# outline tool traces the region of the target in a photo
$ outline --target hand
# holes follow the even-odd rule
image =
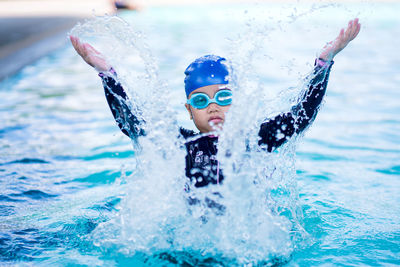
[[[336,55],[337,54],[347,46],[349,42],[353,40],[358,34],[360,30],[361,26],[359,22],[357,17],[356,19],[352,20],[349,21],[348,25],[346,30],[342,29],[336,39],[328,43],[323,49],[320,56],[318,57],[326,61],[331,61]]]
[[[70,38],[71,42],[73,46],[77,52],[83,59],[85,62],[94,68],[99,72],[104,72],[108,71],[112,68],[111,67],[106,61],[102,54],[99,52],[89,44],[87,43],[81,43],[79,39],[80,38],[75,37],[71,35]]]

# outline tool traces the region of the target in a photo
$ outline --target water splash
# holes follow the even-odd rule
[[[93,235],[94,243],[106,249],[112,247],[127,255],[146,255],[147,259],[168,258],[182,263],[189,253],[200,261],[211,258],[215,260],[226,258],[238,264],[256,264],[262,262],[271,262],[277,258],[283,261],[289,258],[298,240],[298,233],[302,234],[301,215],[297,206],[297,197],[294,162],[294,139],[283,147],[279,153],[268,153],[258,146],[258,127],[263,120],[277,110],[270,108],[283,105],[269,100],[262,94],[264,104],[260,104],[260,92],[265,91],[249,68],[253,64],[254,52],[261,43],[258,38],[247,49],[232,56],[229,67],[231,71],[231,85],[235,93],[235,102],[227,116],[227,120],[220,138],[218,158],[222,165],[226,181],[221,185],[193,190],[189,193],[184,190],[187,179],[184,174],[184,141],[178,137],[178,128],[174,112],[169,105],[169,92],[166,84],[158,78],[156,61],[145,44],[143,34],[133,31],[130,25],[117,17],[98,17],[74,28],[71,33],[90,42],[107,57],[116,70],[124,87],[129,93],[134,110],[140,109],[146,124],[142,126],[147,134],[135,140],[139,145],[137,149],[137,169],[127,180],[119,210],[109,221],[99,225]],[[188,196],[199,201],[198,205],[189,205]]]

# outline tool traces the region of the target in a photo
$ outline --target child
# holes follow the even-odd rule
[[[185,144],[187,149],[186,164],[186,176],[194,183],[195,187],[201,187],[222,182],[224,178],[216,158],[218,137],[213,130],[222,129],[225,119],[225,115],[228,111],[232,102],[232,93],[228,85],[227,77],[229,73],[225,63],[225,59],[215,55],[208,55],[197,59],[189,65],[185,72],[185,88],[187,99],[186,107],[190,117],[194,122],[201,134],[196,138],[192,138],[198,134],[192,131],[181,128],[180,135],[189,140]],[[351,41],[357,36],[360,30],[358,19],[349,21],[347,30],[342,29],[336,39],[325,46],[321,54],[315,61],[314,74],[308,85],[308,89],[299,103],[292,107],[291,111],[281,114],[262,123],[259,132],[259,145],[266,147],[267,151],[271,152],[280,146],[292,136],[301,132],[313,122],[326,90],[328,79],[334,56],[342,50]],[[123,133],[133,139],[145,134],[139,125],[145,123],[137,114],[133,114],[126,103],[128,99],[120,83],[115,80],[116,74],[112,67],[108,64],[102,55],[87,43],[81,43],[77,37],[69,36],[72,44],[79,55],[90,65],[98,71],[103,83],[107,100],[114,117]]]

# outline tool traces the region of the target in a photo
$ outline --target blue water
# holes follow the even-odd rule
[[[167,141],[169,147],[160,147],[146,139],[140,141],[145,150],[141,152],[118,129],[106,103],[100,81],[95,72],[82,62],[69,45],[24,68],[20,73],[0,83],[0,218],[0,265],[27,265],[116,266],[199,266],[270,265],[307,266],[331,265],[352,266],[366,265],[379,266],[400,266],[400,74],[399,36],[400,32],[399,4],[364,3],[358,4],[263,4],[205,7],[168,7],[147,9],[140,13],[122,13],[121,17],[133,26],[114,24],[111,30],[100,25],[93,33],[85,32],[90,39],[107,53],[133,96],[154,97],[151,92],[166,88],[171,100],[165,110],[176,113],[178,124],[193,128],[184,108],[183,71],[187,64],[199,55],[214,53],[235,59],[243,81],[237,85],[253,94],[241,100],[243,114],[235,113],[240,119],[231,118],[228,127],[248,123],[248,114],[265,109],[266,115],[285,110],[290,102],[275,100],[295,96],[302,77],[310,71],[314,57],[327,41],[331,40],[350,18],[358,16],[363,26],[360,36],[335,59],[324,104],[314,124],[305,134],[274,155],[246,155],[252,159],[238,188],[228,182],[229,188],[221,188],[227,207],[234,207],[227,216],[210,216],[206,224],[189,216],[179,193],[181,184],[172,177],[182,178],[183,155],[165,155],[165,163],[159,161],[154,151],[180,151]],[[266,168],[259,159],[278,169],[268,182],[260,181],[260,187],[254,189],[246,183],[246,178]],[[107,47],[111,31],[116,31],[117,40],[137,40],[136,48],[121,41]],[[163,108],[149,113],[150,119],[171,120]],[[268,195],[268,212],[262,215],[253,213],[260,210],[263,194]],[[264,92],[258,97],[253,81],[264,85]],[[154,133],[155,140],[173,140],[161,132]],[[159,99],[141,103],[156,109]],[[131,27],[134,37],[119,31]],[[257,101],[256,105],[246,105],[250,99]],[[141,72],[155,78],[150,82]],[[146,71],[142,69],[142,61],[148,63]],[[105,33],[97,39],[91,37]],[[239,160],[246,156],[239,153]]]

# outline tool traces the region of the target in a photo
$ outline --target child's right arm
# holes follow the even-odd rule
[[[135,115],[130,107],[128,97],[120,83],[116,79],[116,73],[108,63],[100,52],[99,52],[88,43],[81,43],[77,37],[71,36],[70,37],[71,42],[78,54],[82,57],[85,62],[97,70],[102,80],[107,101],[114,117],[121,131],[132,139],[145,134],[143,129],[140,127],[144,124],[144,120],[140,118],[139,114]]]
[[[119,127],[123,133],[132,139],[145,135],[145,133],[142,127],[145,122],[140,115],[140,111],[136,108],[137,112],[132,112],[129,99],[120,83],[115,79],[116,75],[115,71],[111,68],[109,72],[100,72],[99,75],[102,79],[104,89],[106,97],[108,103],[112,113]]]

